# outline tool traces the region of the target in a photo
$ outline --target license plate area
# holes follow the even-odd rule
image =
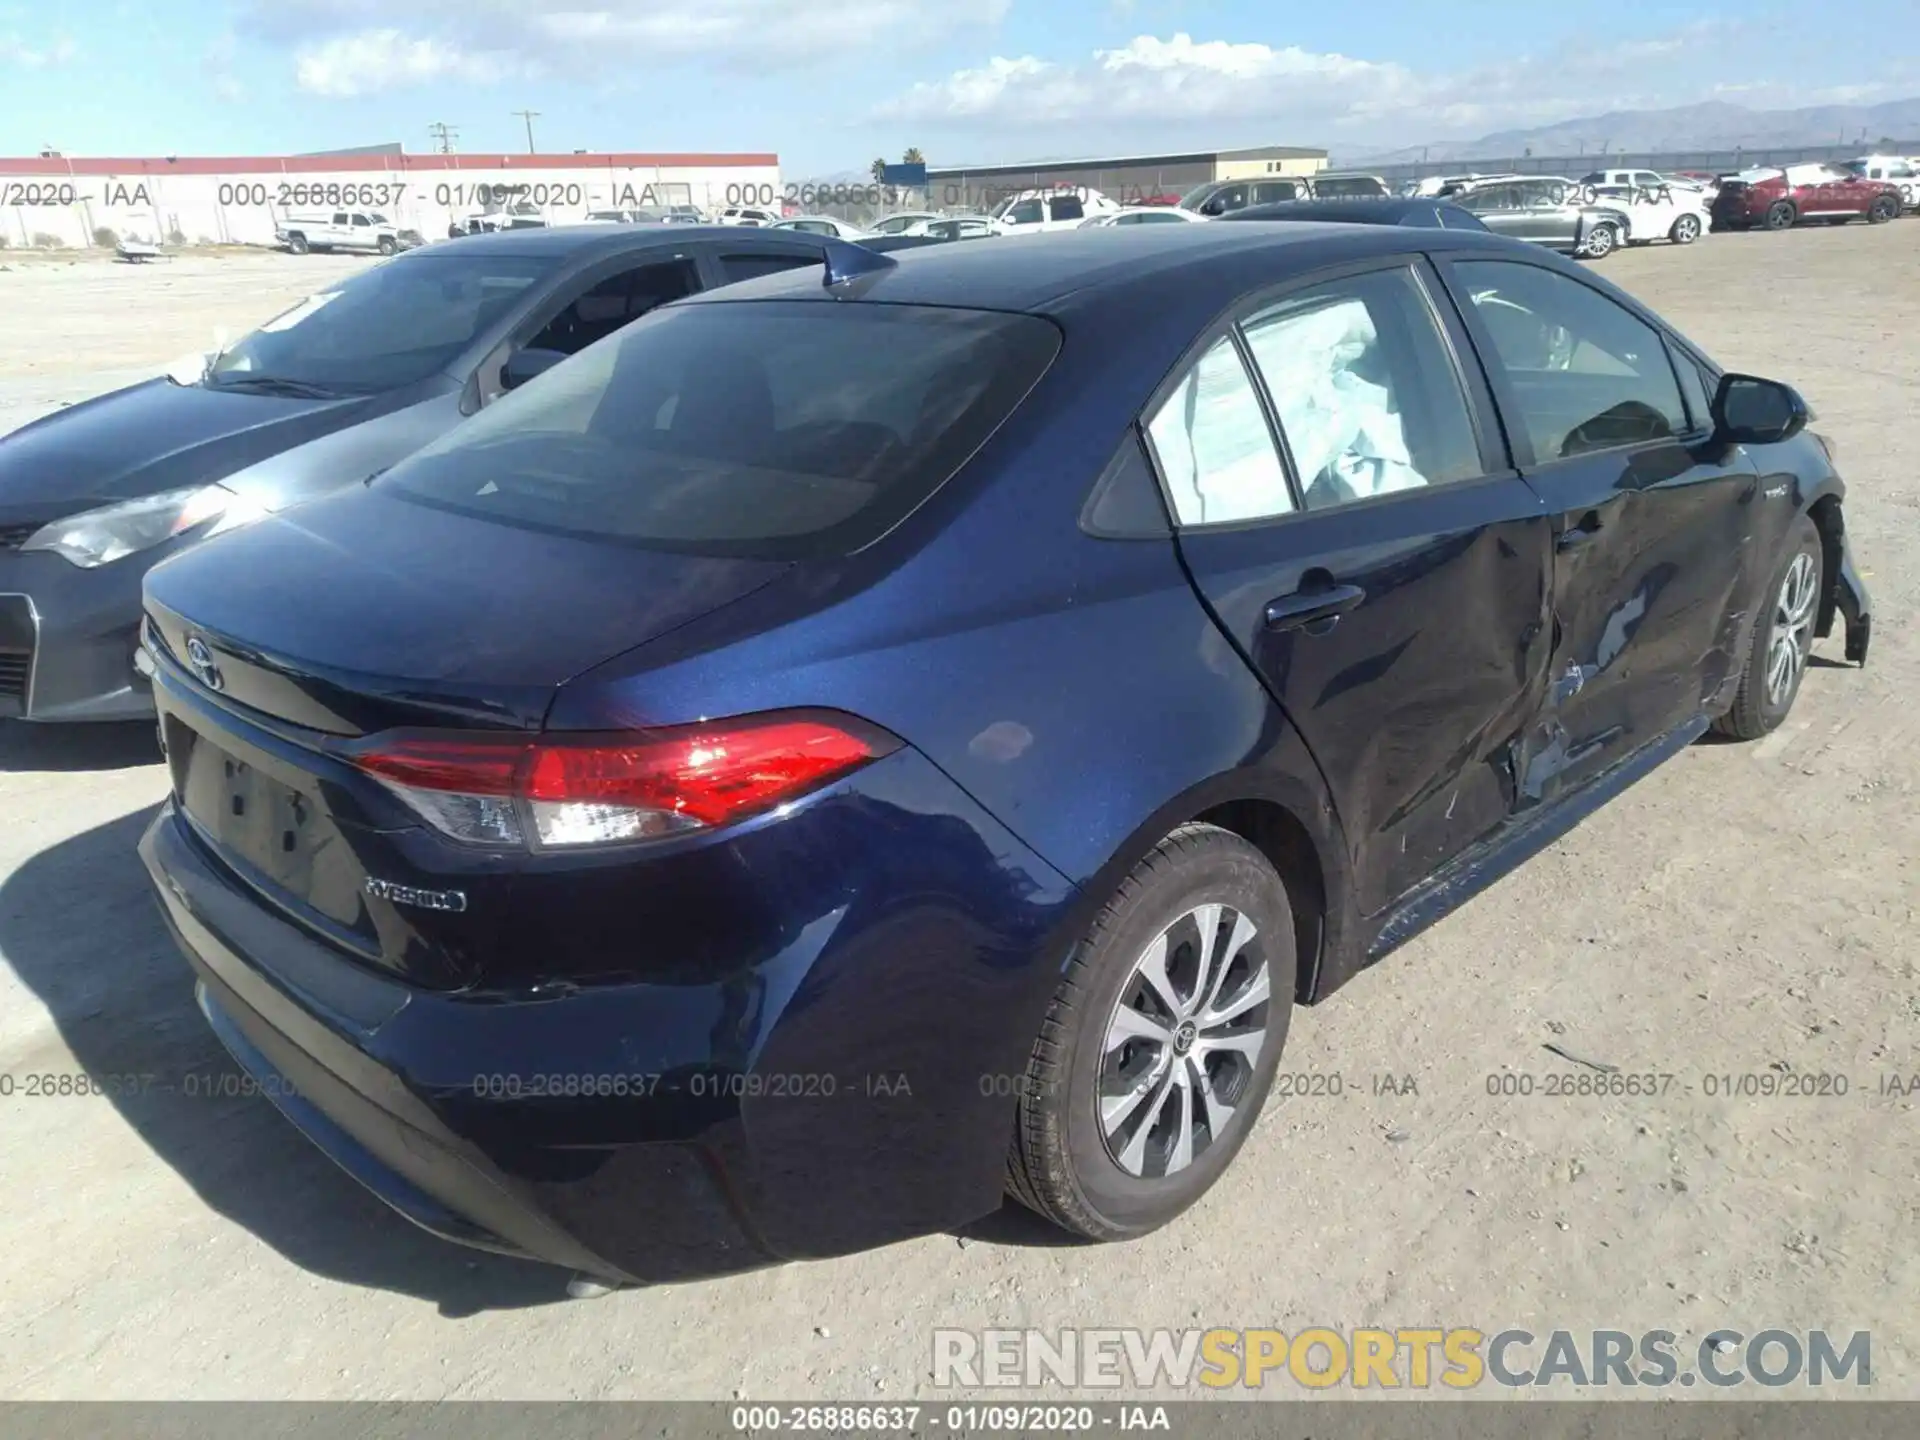
[[[178,804],[217,853],[253,886],[343,941],[374,942],[376,937],[360,892],[361,867],[314,785],[308,786],[247,760],[168,713],[165,719],[166,752]]]
[[[188,813],[212,839],[288,889],[304,894],[310,888],[315,857],[325,848],[332,827],[320,814],[311,796],[272,777],[200,736],[188,748],[184,761],[178,763],[181,800]]]

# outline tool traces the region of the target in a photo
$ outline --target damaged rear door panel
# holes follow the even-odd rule
[[[1542,706],[1549,650],[1550,521],[1540,499],[1509,466],[1478,367],[1425,269],[1405,261],[1313,280],[1262,300],[1201,346],[1200,356],[1149,411],[1148,434],[1180,528],[1179,551],[1200,596],[1307,742],[1328,782],[1350,846],[1356,900],[1364,913],[1377,911],[1506,820],[1515,808],[1510,755]]]

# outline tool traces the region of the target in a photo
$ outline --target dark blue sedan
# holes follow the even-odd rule
[[[1772,730],[1794,702],[1814,640],[1843,621],[1847,656],[1865,661],[1869,602],[1849,557],[1841,483],[1792,388],[1723,370],[1633,299],[1557,256],[1482,233],[1403,226],[1161,226],[929,247],[891,257],[829,244],[827,262],[665,306],[544,374],[376,479],[185,552],[149,575],[146,635],[173,791],[141,847],[213,1028],[289,1117],[355,1176],[431,1231],[620,1281],[671,1278],[845,1252],[970,1221],[1013,1195],[1078,1235],[1122,1240],[1167,1223],[1219,1179],[1261,1113],[1296,1003],[1317,1002],[1712,727],[1743,737]]]

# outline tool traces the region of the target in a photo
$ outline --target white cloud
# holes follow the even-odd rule
[[[471,53],[441,41],[411,38],[396,29],[380,29],[334,37],[296,52],[296,82],[301,90],[332,98],[352,98],[380,90],[445,78],[488,84],[506,74],[511,67],[508,57]]]
[[[1083,122],[1167,124],[1191,121],[1257,121],[1285,125],[1305,143],[1324,143],[1415,121],[1424,129],[1527,124],[1593,107],[1603,110],[1676,103],[1676,79],[1698,65],[1705,34],[1698,26],[1673,34],[1541,56],[1514,53],[1492,66],[1465,72],[1424,71],[1401,63],[1250,42],[1201,41],[1183,32],[1166,39],[1143,34],[1119,49],[1098,50],[1082,61],[1056,62],[1029,55],[1001,58],[915,86],[876,107],[873,119],[892,123],[951,124],[975,129]]]
[[[969,31],[988,31],[1004,17],[1012,0],[648,0],[573,0],[564,8],[547,8],[517,0],[417,0],[398,11],[382,0],[257,0],[239,22],[248,36],[294,51],[298,84],[313,93],[344,97],[448,78],[480,83],[521,75],[583,81],[618,75],[642,80],[651,65],[706,62],[761,70],[821,61],[859,50],[883,55]]]
[[[75,56],[77,49],[72,39],[57,36],[50,45],[31,44],[17,33],[0,34],[0,64],[11,64],[21,68],[36,69],[65,63]]]

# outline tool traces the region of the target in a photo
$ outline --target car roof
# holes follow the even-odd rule
[[[576,257],[601,252],[612,253],[656,243],[682,244],[703,239],[718,239],[740,244],[743,239],[741,227],[734,226],[643,223],[618,226],[592,225],[564,225],[514,230],[508,229],[450,238],[422,248],[438,253],[469,252],[521,257]],[[781,236],[807,238],[805,232],[781,231]]]
[[[846,293],[863,302],[996,310],[1066,316],[1082,308],[1143,306],[1158,312],[1190,307],[1200,323],[1241,294],[1342,260],[1444,249],[1495,248],[1508,253],[1514,243],[1486,231],[1308,222],[1296,224],[1191,224],[1119,227],[997,237],[991,244],[939,244],[887,254],[893,264],[865,274]],[[682,300],[676,307],[769,300],[840,300],[823,285],[824,272],[808,266],[736,283]]]
[[[1219,218],[1238,223],[1259,220],[1288,221],[1316,221],[1386,225],[1429,224],[1437,210],[1451,219],[1457,216],[1460,229],[1485,229],[1484,223],[1464,208],[1432,197],[1348,197],[1271,203],[1244,208]]]

